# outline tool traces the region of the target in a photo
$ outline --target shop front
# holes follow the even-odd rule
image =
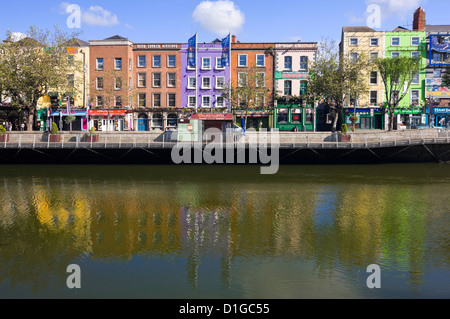
[[[379,130],[383,130],[385,125],[383,109],[379,108],[345,108],[344,111],[344,116],[343,123],[346,123],[350,130],[352,126],[357,130],[373,130],[371,129]]]
[[[417,129],[424,128],[428,127],[429,123],[428,115],[424,113],[423,108],[412,107],[414,108],[399,108],[395,110],[394,117],[395,121],[394,124],[396,124],[397,130],[412,129]]]
[[[434,126],[437,127],[442,128],[446,128],[450,127],[450,108],[446,107],[436,107],[438,108],[433,108],[434,122],[435,122]]]
[[[98,109],[94,110],[90,110],[89,115],[90,127],[95,127],[96,131],[104,131],[102,132],[111,131],[130,131],[134,128],[132,127],[133,119],[133,115],[132,111],[125,109]]]
[[[247,115],[246,129],[253,129],[257,130],[264,129],[269,130],[271,127],[270,123],[272,123],[271,119],[272,117],[272,112],[259,110],[251,110]],[[235,118],[235,122],[239,124],[241,127],[244,125],[244,121],[246,116],[245,111],[235,111],[234,114]]]
[[[65,108],[64,110],[51,111],[50,116],[51,122],[56,123],[60,131],[87,131],[87,110],[70,110],[70,115]],[[44,125],[46,129],[50,129],[53,124],[47,121],[48,125]],[[42,117],[45,118],[44,114],[41,114],[41,125],[42,127]]]
[[[279,104],[275,107],[274,126],[275,128],[281,131],[314,131],[315,127],[315,116],[314,107],[310,105],[290,104]]]

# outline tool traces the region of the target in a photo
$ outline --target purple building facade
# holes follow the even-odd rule
[[[197,74],[195,68],[188,67],[187,58],[187,52],[188,44],[181,44],[181,106],[195,110],[206,109],[211,109],[223,110],[229,108],[229,101],[222,96],[222,90],[226,87],[230,80],[230,66],[222,66],[221,60],[222,52],[222,46],[220,42],[218,43],[197,43],[197,54],[196,58],[197,64]]]

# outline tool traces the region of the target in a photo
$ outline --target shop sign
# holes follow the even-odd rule
[[[436,114],[450,114],[450,108],[434,108],[433,113]]]
[[[67,110],[63,110],[65,111],[55,111],[50,113],[50,116],[68,116]],[[85,111],[72,111],[71,110],[70,115],[77,116],[86,116],[87,114],[87,112]]]
[[[109,113],[108,110],[90,110],[89,113],[92,116],[108,116],[108,112],[110,117],[117,116],[125,116],[126,112],[125,110],[109,110]]]
[[[71,55],[78,54],[78,48],[67,48],[67,53]]]
[[[231,114],[223,114],[205,113],[198,113],[200,114],[196,114],[192,115],[191,119],[196,120],[223,120],[232,121],[233,119],[233,115]]]
[[[421,114],[423,110],[422,108],[400,108],[395,110],[394,114]]]
[[[309,75],[308,73],[296,72],[284,72],[276,71],[275,74],[275,79],[309,79]]]

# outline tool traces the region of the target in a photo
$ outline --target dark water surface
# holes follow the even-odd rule
[[[0,166],[0,298],[276,298],[450,298],[450,164],[412,164],[407,165],[353,166],[283,166],[276,176],[259,175],[259,167],[226,166]],[[69,289],[66,284],[69,264],[78,264],[81,270],[81,289]],[[367,266],[378,264],[381,270],[381,289],[368,289],[366,282],[368,277]]]

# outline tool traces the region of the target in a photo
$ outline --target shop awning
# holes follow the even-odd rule
[[[229,121],[233,121],[233,115],[231,114],[223,114],[217,113],[219,114],[211,113],[198,113],[200,114],[195,114],[191,116],[191,120],[216,120]]]

